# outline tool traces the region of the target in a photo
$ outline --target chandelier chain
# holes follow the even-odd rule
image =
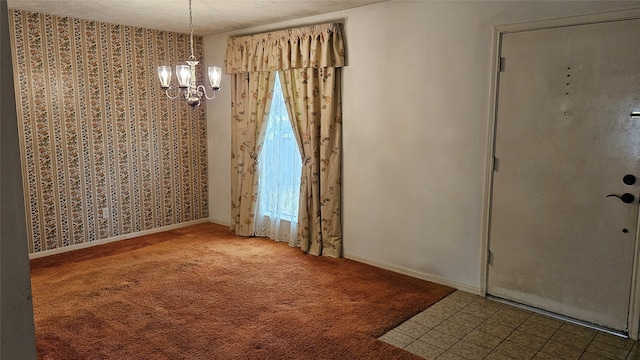
[[[193,30],[193,26],[192,7],[192,0],[189,0],[189,12],[190,32],[190,46],[191,54],[190,58],[195,59],[194,53],[194,49]]]

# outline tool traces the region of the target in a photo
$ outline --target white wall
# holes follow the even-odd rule
[[[480,289],[484,181],[489,129],[494,26],[499,25],[640,7],[640,1],[570,1],[564,2],[490,1],[392,1],[326,15],[205,37],[205,61],[207,65],[223,64],[227,37],[331,21],[344,22],[348,64],[343,73],[343,220],[345,257],[476,292]],[[225,224],[230,223],[230,76],[224,76],[220,97],[207,103],[210,177],[210,220]]]
[[[223,74],[221,84],[221,89],[213,100],[206,100],[207,124],[209,192],[209,219],[213,222],[225,225],[230,225],[230,198],[231,140],[231,77]],[[209,36],[204,39],[205,56],[204,63],[208,66],[219,66],[224,68],[224,62],[227,40],[227,36]]]

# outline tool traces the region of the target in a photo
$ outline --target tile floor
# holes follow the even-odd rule
[[[447,360],[452,359],[472,360],[477,359],[535,359],[540,360],[567,359],[606,360],[629,359],[640,360],[640,346],[639,342],[608,334],[491,300],[460,291],[457,291],[380,337],[381,340],[427,359]]]

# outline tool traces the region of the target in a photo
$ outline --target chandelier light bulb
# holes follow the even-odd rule
[[[161,88],[164,90],[168,89],[170,86],[171,77],[172,73],[171,68],[168,66],[159,66],[158,69],[158,74],[161,85]]]
[[[190,66],[188,65],[176,65],[176,76],[178,80],[179,86],[179,87],[183,89],[187,89],[188,88],[190,84],[191,74]]]
[[[220,87],[222,71],[220,67],[214,66],[210,66],[212,67],[208,67],[208,75],[210,83],[212,89],[216,91],[219,90]]]

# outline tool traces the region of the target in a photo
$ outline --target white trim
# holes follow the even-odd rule
[[[471,287],[465,284],[460,283],[438,276],[422,273],[402,267],[385,263],[381,263],[369,260],[356,256],[345,255],[343,256],[347,259],[355,261],[376,267],[409,276],[420,279],[447,286],[466,292],[476,295],[480,295],[480,289],[476,287]]]
[[[501,32],[495,27],[494,32],[493,55],[493,64],[491,72],[491,77],[493,80],[491,84],[491,94],[489,112],[489,122],[487,132],[487,153],[485,165],[484,191],[483,198],[484,203],[483,210],[482,235],[480,281],[480,290],[479,295],[486,297],[488,273],[488,257],[489,241],[491,200],[493,180],[493,166],[495,125],[497,114],[497,100],[499,80],[499,63],[501,48],[500,49],[501,39]]]
[[[631,283],[628,322],[628,337],[637,341],[640,337],[640,279],[638,266],[640,266],[640,211],[639,211],[637,220],[633,262]]]
[[[43,257],[67,252],[86,248],[109,243],[157,233],[189,226],[199,224],[211,222],[208,219],[201,219],[170,225],[158,228],[150,229],[132,233],[117,236],[84,243],[77,244],[60,248],[43,251],[29,254],[29,260]]]
[[[479,292],[480,296],[486,296],[488,277],[487,255],[489,247],[491,196],[493,177],[492,163],[494,154],[494,141],[497,106],[497,98],[499,91],[499,73],[498,69],[500,56],[501,39],[503,34],[536,30],[628,20],[640,19],[640,8],[633,9],[570,17],[514,24],[496,26],[494,30],[494,54],[492,74],[492,88],[490,109],[489,136],[485,182],[484,198],[483,231],[481,261],[481,280]],[[639,215],[635,243],[635,248],[632,272],[628,325],[628,334],[631,339],[638,340],[640,336],[640,269],[637,269],[640,265],[640,213]]]
[[[546,29],[599,23],[628,20],[640,18],[640,8],[631,9],[593,14],[552,19],[514,24],[500,25],[496,26],[496,30],[501,34]]]

